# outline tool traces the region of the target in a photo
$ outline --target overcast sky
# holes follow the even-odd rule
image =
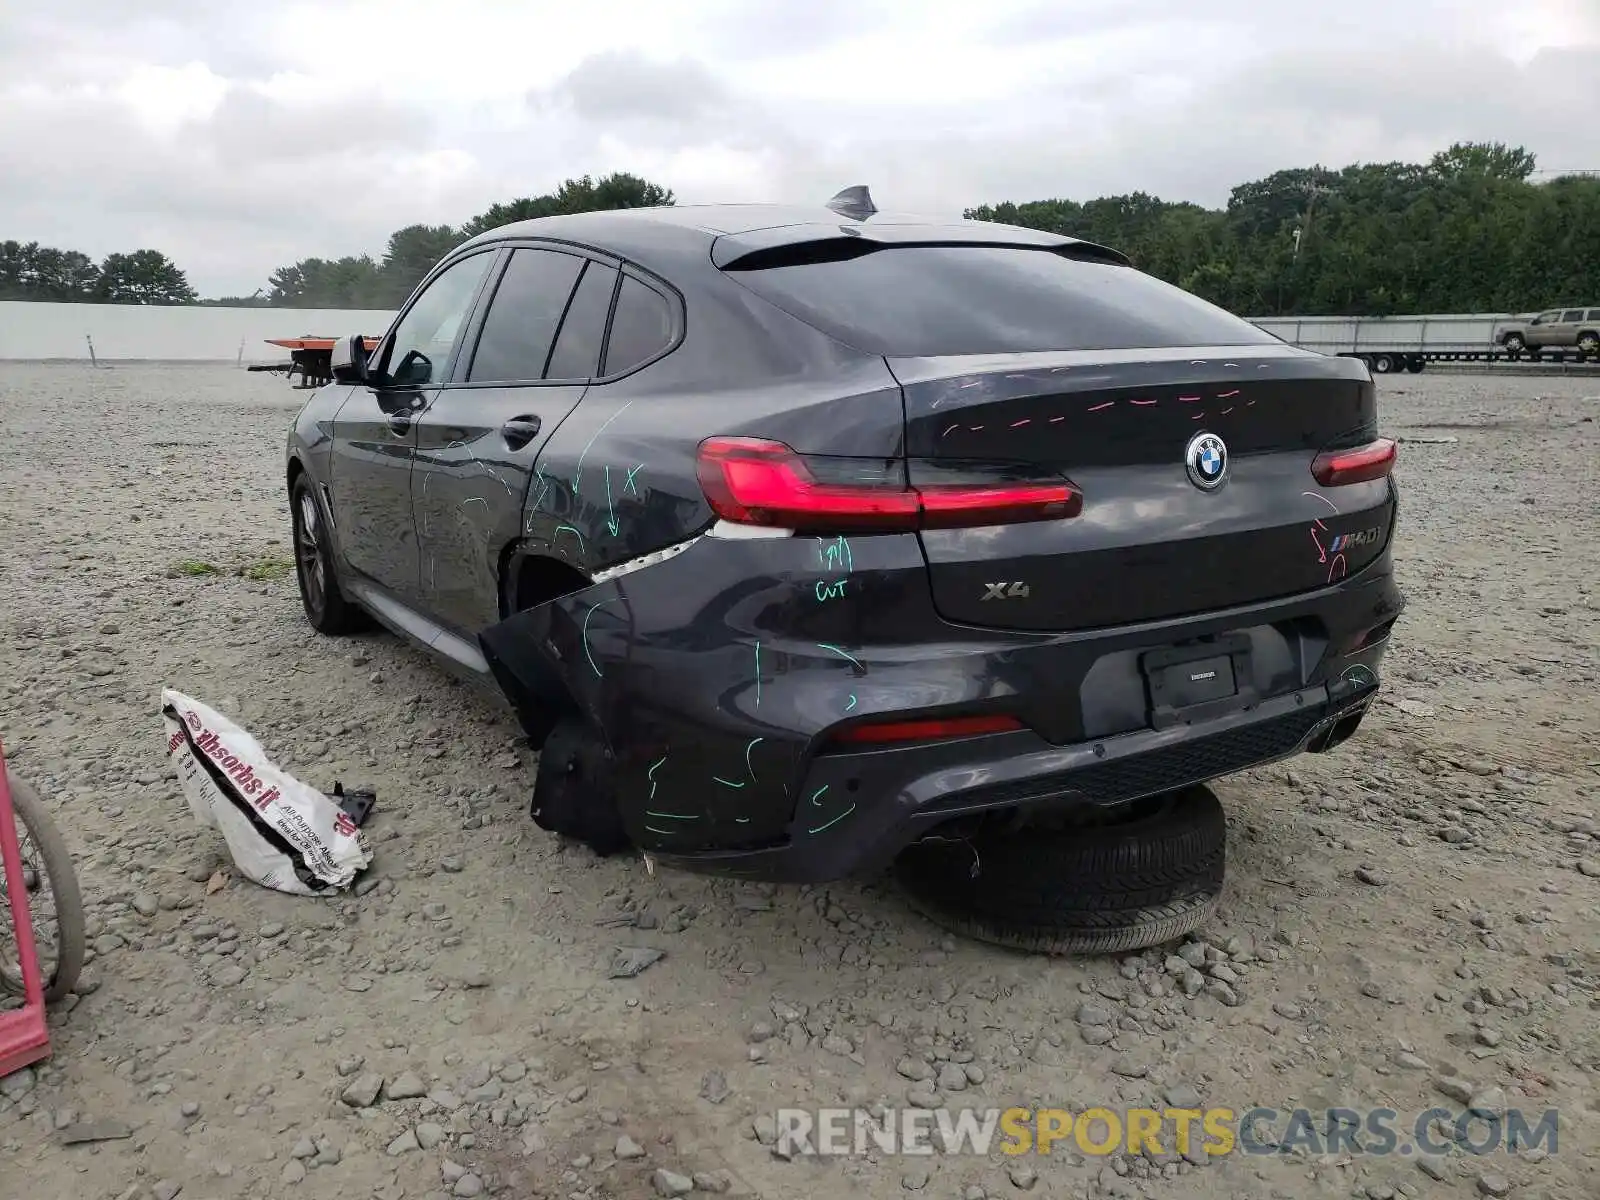
[[[674,189],[680,202],[825,199],[845,184],[868,182],[880,207],[941,214],[986,201],[1092,196],[1138,190],[1220,206],[1232,185],[1289,166],[1423,158],[1457,139],[1522,142],[1545,168],[1600,170],[1600,0],[677,0],[616,4],[597,0],[380,0],[307,4],[284,0],[0,0],[0,236],[104,253],[153,246],[173,256],[203,295],[253,292],[275,267],[305,257],[380,251],[390,230],[414,222],[459,224],[497,200],[544,192],[571,176],[627,169]]]

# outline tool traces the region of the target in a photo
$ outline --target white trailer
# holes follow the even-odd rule
[[[1363,359],[1374,373],[1421,372],[1429,362],[1521,363],[1538,362],[1586,362],[1585,356],[1576,349],[1513,353],[1500,346],[1496,334],[1503,324],[1524,319],[1518,314],[1498,314],[1444,314],[1386,317],[1344,317],[1328,316],[1252,318],[1252,323],[1289,343],[1322,353]],[[1593,366],[1600,363],[1592,357],[1586,360]]]

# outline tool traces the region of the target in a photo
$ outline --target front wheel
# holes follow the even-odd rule
[[[57,1002],[69,994],[78,982],[86,955],[86,927],[81,894],[70,854],[37,793],[8,770],[7,781],[17,821],[23,871],[22,884],[27,895],[47,1004]],[[21,995],[25,990],[10,918],[5,876],[0,871],[0,991]]]
[[[1527,345],[1522,335],[1514,333],[1506,336],[1502,343],[1505,350],[1512,355],[1519,355],[1527,349]]]
[[[314,629],[326,635],[341,635],[360,631],[370,627],[370,622],[365,613],[343,595],[334,572],[331,547],[311,481],[307,475],[302,474],[296,479],[291,492],[291,510],[297,581],[307,619]]]

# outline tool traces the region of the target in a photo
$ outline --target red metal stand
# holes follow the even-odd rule
[[[49,1056],[51,1051],[43,997],[43,981],[39,966],[24,882],[22,859],[2,747],[0,747],[0,863],[3,867],[10,912],[9,917],[15,933],[21,972],[24,984],[24,1006],[19,1010],[0,1013],[0,1076],[4,1076]]]

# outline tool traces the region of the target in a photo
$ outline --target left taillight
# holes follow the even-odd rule
[[[717,436],[701,442],[696,463],[699,482],[710,506],[721,519],[734,523],[817,532],[882,532],[971,527],[1076,517],[1082,508],[1082,493],[1068,481],[943,482],[913,486],[906,480],[904,463],[895,459],[882,460],[802,455],[783,443],[759,438]]]
[[[1383,438],[1359,447],[1322,452],[1313,460],[1312,473],[1321,485],[1329,487],[1365,482],[1385,477],[1391,473],[1397,457],[1397,444],[1395,440]]]

